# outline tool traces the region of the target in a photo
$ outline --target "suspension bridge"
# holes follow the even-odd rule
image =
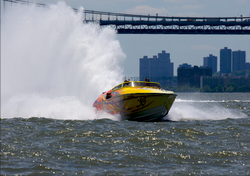
[[[159,16],[158,14],[152,15],[142,15],[119,13],[108,12],[89,10],[83,10],[84,16],[84,23],[96,23],[102,26],[111,26],[116,30],[118,34],[190,34],[213,35],[250,35],[250,17],[246,17],[242,16],[238,17],[193,17]],[[31,4],[30,2],[21,0],[3,0],[5,4],[5,2],[14,3]],[[48,4],[34,3],[40,7],[48,7]],[[72,8],[74,11],[78,11],[78,9]]]

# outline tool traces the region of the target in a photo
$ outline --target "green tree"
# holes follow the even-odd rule
[[[238,88],[236,84],[234,83],[230,83],[227,85],[226,92],[237,92],[237,88]]]
[[[212,92],[212,89],[211,91],[210,86],[206,85],[205,87],[204,85],[203,92]]]
[[[220,76],[220,72],[221,71],[217,72],[212,75],[213,77],[217,77]]]
[[[239,87],[238,90],[240,92],[250,92],[250,87],[249,86],[245,86],[243,87]]]
[[[223,86],[220,84],[214,88],[214,92],[222,92]]]

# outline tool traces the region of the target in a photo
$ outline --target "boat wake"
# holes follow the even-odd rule
[[[220,103],[235,102],[241,102],[250,103],[250,100],[189,100],[181,99],[177,99],[176,102],[192,103]]]
[[[181,121],[202,120],[217,120],[234,119],[245,118],[248,116],[237,109],[230,109],[226,107],[221,105],[219,107],[218,103],[233,102],[240,102],[238,101],[219,101],[207,100],[209,101],[203,100],[193,100],[177,99],[173,105],[172,109],[169,113],[165,118],[165,119],[173,121]],[[243,102],[245,102],[244,99]]]

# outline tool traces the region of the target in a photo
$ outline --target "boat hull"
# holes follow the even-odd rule
[[[95,107],[99,110],[101,110],[107,112],[111,114],[120,114],[122,120],[139,121],[160,121],[163,117],[167,115],[176,97],[176,95],[174,94],[160,93],[135,93],[137,94],[118,95],[106,100],[100,101],[101,102],[95,104]]]
[[[167,115],[177,95],[173,94],[157,94],[151,93],[153,94],[135,94],[123,96],[123,101],[120,102],[120,112],[121,118],[124,120],[139,121],[160,121],[163,117]],[[134,98],[127,98],[125,97],[130,97],[132,96]]]

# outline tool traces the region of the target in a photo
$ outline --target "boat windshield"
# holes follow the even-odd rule
[[[161,87],[159,83],[150,82],[138,81],[130,81],[132,82],[127,82],[123,83],[123,87],[129,87],[127,86],[132,87],[145,87],[158,88],[160,89]]]

